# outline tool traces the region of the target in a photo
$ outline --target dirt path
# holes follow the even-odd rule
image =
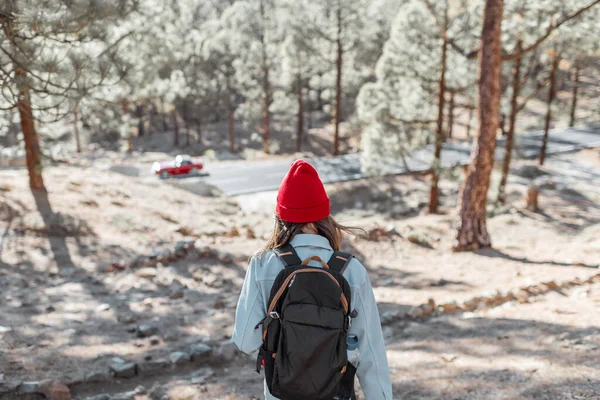
[[[48,196],[31,196],[23,170],[0,171],[0,399],[12,399],[22,383],[53,379],[69,384],[75,399],[141,399],[259,399],[263,388],[247,357],[237,354],[227,340],[231,332],[236,301],[244,277],[247,259],[264,241],[272,225],[272,193],[255,198],[203,197],[157,181],[75,167],[60,167],[47,170]],[[559,293],[552,290],[524,305],[512,299],[499,308],[411,321],[407,315],[431,298],[437,304],[468,301],[544,282],[584,281],[600,272],[600,187],[597,183],[599,153],[589,151],[548,162],[548,181],[540,198],[541,213],[524,212],[521,202],[529,181],[519,166],[508,184],[508,206],[495,210],[489,222],[495,250],[455,254],[451,252],[453,211],[458,185],[450,174],[442,182],[442,215],[420,215],[427,196],[428,182],[422,177],[394,177],[330,185],[328,189],[338,220],[367,229],[370,237],[349,239],[343,245],[367,265],[385,327],[396,399],[561,399],[592,398],[599,392],[598,283],[579,285]]]

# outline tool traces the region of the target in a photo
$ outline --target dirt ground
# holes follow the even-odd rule
[[[235,352],[229,342],[236,303],[245,272],[247,258],[262,244],[271,228],[274,192],[233,198],[218,195],[200,196],[178,188],[174,182],[110,172],[96,163],[81,163],[77,166],[51,167],[44,172],[49,194],[33,196],[27,187],[26,170],[0,170],[0,399],[40,398],[33,394],[16,394],[26,383],[52,378],[69,385],[74,399],[244,399],[261,398],[262,384],[250,358]],[[529,183],[523,161],[517,164],[509,180],[507,206],[490,208],[489,228],[495,248],[471,253],[452,253],[454,210],[458,189],[456,177],[449,173],[441,183],[442,207],[440,215],[425,215],[422,211],[427,201],[428,181],[422,176],[389,177],[328,185],[335,216],[343,223],[364,228],[371,236],[346,239],[345,246],[367,266],[383,320],[396,399],[600,399],[600,282],[595,281],[489,307],[451,315],[409,318],[411,311],[432,299],[437,304],[463,302],[544,282],[562,283],[577,278],[583,281],[600,273],[600,150],[591,150],[551,158],[544,170],[547,176],[540,198],[541,213],[523,210],[523,198]],[[130,378],[107,374],[111,366],[133,362],[137,367]],[[195,354],[200,344],[211,350],[211,356]],[[495,171],[490,196],[494,194],[499,176]]]

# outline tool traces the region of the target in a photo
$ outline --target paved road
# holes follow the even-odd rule
[[[211,167],[207,166],[207,176],[200,178],[191,178],[179,183],[181,187],[198,185],[198,181],[202,180],[218,188],[225,193],[232,196],[273,190],[277,190],[290,165],[290,161],[265,161],[248,164],[240,163]],[[600,126],[580,127],[550,131],[547,155],[563,153],[583,148],[600,147]],[[354,180],[367,177],[361,170],[360,154],[351,154],[335,157],[316,158],[308,160],[318,171],[322,180],[326,183]],[[427,146],[413,151],[405,160],[408,170],[402,160],[392,160],[386,169],[385,174],[399,174],[429,170],[433,156],[432,146]],[[538,156],[542,141],[543,132],[534,132],[516,136],[515,156],[522,158],[534,158]],[[470,163],[471,144],[444,144],[442,155],[442,167],[449,167],[457,165],[466,165]],[[497,144],[496,159],[504,159],[504,140],[500,139]]]

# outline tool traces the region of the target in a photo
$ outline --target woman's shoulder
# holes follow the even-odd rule
[[[359,287],[363,285],[368,279],[368,273],[362,262],[355,257],[354,256],[346,268],[346,272],[347,280],[351,287]]]
[[[260,268],[269,267],[267,266],[272,265],[276,262],[279,262],[279,258],[276,252],[270,248],[266,250],[260,250],[255,253],[251,258],[251,263]]]

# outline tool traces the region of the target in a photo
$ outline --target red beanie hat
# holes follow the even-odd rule
[[[319,221],[330,215],[330,202],[322,182],[313,166],[303,160],[297,160],[292,165],[280,186],[277,198],[276,214],[284,221],[294,223],[307,223]]]

